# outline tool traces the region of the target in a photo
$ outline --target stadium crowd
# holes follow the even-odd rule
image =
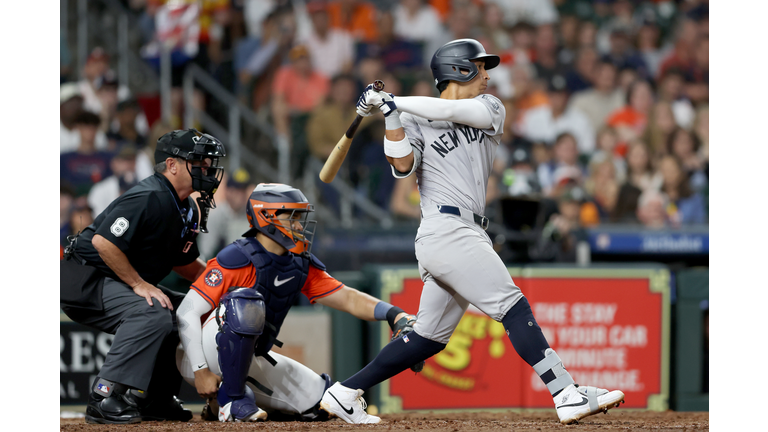
[[[637,224],[652,228],[672,228],[708,222],[708,173],[709,139],[708,96],[709,44],[708,0],[411,0],[389,1],[337,0],[122,0],[137,20],[144,44],[140,55],[157,67],[160,43],[173,42],[172,116],[170,124],[147,118],[142,106],[127,88],[119,87],[109,54],[96,47],[78,72],[62,65],[61,108],[61,240],[90,223],[106,204],[152,172],[154,144],[160,135],[181,127],[182,107],[181,79],[188,64],[199,65],[271,124],[291,145],[292,179],[301,175],[310,156],[324,162],[354,116],[355,100],[364,86],[376,79],[383,79],[387,91],[397,95],[438,96],[429,69],[431,54],[452,39],[475,38],[503,61],[492,71],[488,91],[500,98],[506,107],[505,129],[488,190],[489,210],[506,197],[546,200],[555,208],[544,224],[562,233],[606,223]],[[382,151],[383,117],[377,116],[364,122],[340,175],[393,215],[407,220],[420,218],[415,179],[394,180]],[[251,183],[248,172],[230,173],[217,195],[222,218],[238,219]],[[225,118],[227,112],[197,88],[193,103],[215,118]],[[339,204],[334,191],[319,184],[322,202],[335,209]],[[211,251],[233,239],[221,237]]]

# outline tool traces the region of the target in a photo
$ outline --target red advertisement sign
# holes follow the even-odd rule
[[[667,289],[651,289],[653,277],[561,277],[513,277],[528,299],[536,318],[552,348],[556,351],[577,383],[622,391],[626,394],[626,408],[666,409],[668,357],[668,279],[663,280]],[[407,410],[480,408],[553,408],[552,397],[534,370],[517,355],[502,326],[471,306],[458,326],[445,350],[428,360],[422,373],[416,374],[407,370],[391,379],[382,396],[382,411]],[[402,278],[402,291],[391,293],[390,300],[406,310],[417,310],[422,286],[420,278]]]

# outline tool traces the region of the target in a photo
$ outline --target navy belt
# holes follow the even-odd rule
[[[438,205],[438,212],[446,214],[452,214],[466,219],[462,214],[460,209],[458,207],[442,205]],[[485,231],[488,228],[489,220],[487,217],[472,213],[473,217],[473,222],[481,226]]]

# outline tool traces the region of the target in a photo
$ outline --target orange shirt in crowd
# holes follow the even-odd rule
[[[296,72],[291,66],[284,66],[277,71],[273,84],[274,94],[283,96],[290,109],[295,112],[308,113],[324,100],[330,90],[330,80],[323,75],[313,71],[308,77],[303,77]]]
[[[235,269],[226,269],[219,265],[215,257],[208,261],[205,271],[201,275],[190,287],[198,293],[215,308],[225,293],[232,287],[254,287],[256,280],[256,268],[251,264]],[[315,303],[318,299],[329,295],[341,289],[345,285],[332,277],[328,273],[310,265],[309,274],[301,290],[311,303]]]
[[[635,130],[638,133],[642,133],[646,124],[646,116],[628,106],[626,106],[610,114],[607,120],[608,125],[615,128],[620,127],[628,127]]]
[[[327,11],[329,18],[330,27],[343,29],[349,32],[355,40],[365,42],[372,42],[376,41],[378,34],[377,10],[375,6],[367,2],[363,1],[358,2],[353,8],[352,13],[346,17],[343,16],[341,2],[336,1],[328,4]]]

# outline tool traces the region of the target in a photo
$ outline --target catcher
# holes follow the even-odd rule
[[[304,294],[311,302],[331,307],[368,321],[387,320],[394,333],[393,339],[412,331],[415,317],[398,308],[343,284],[325,272],[325,266],[310,252],[316,222],[307,218],[313,207],[300,190],[284,184],[259,184],[251,194],[246,210],[251,229],[208,262],[205,270],[188,292],[177,312],[182,349],[177,351],[177,365],[182,375],[208,402],[203,412],[203,418],[209,420],[249,422],[266,419],[268,413],[283,417],[287,415],[307,421],[328,419],[328,414],[319,408],[319,402],[332,381],[327,374],[318,375],[307,367],[289,358],[270,351],[273,345],[282,346],[277,338],[282,323],[299,294]],[[424,366],[422,362],[411,367],[417,372]],[[214,396],[219,416],[214,415]]]

